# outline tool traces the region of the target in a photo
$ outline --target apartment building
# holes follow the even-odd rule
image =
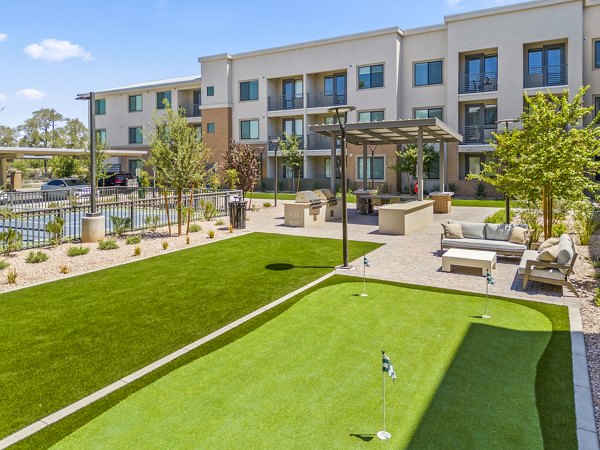
[[[572,95],[583,85],[591,85],[586,101],[600,111],[600,0],[539,0],[531,2],[447,16],[443,24],[408,30],[397,27],[240,54],[221,54],[199,58],[202,84],[199,77],[137,85],[97,93],[97,99],[106,101],[105,117],[97,116],[98,127],[106,129],[106,138],[112,146],[146,145],[133,138],[137,128],[146,126],[151,110],[137,116],[130,109],[132,95],[141,95],[143,103],[155,109],[160,92],[170,91],[173,106],[193,107],[189,115],[190,125],[201,126],[204,140],[213,150],[215,161],[221,161],[230,139],[256,147],[263,164],[262,184],[272,189],[275,170],[283,188],[290,173],[279,158],[275,166],[276,139],[285,132],[299,136],[304,150],[303,185],[308,188],[318,185],[329,186],[331,176],[340,176],[331,160],[331,142],[309,131],[312,124],[333,123],[334,117],[327,111],[330,106],[349,105],[357,107],[348,116],[348,122],[438,117],[465,136],[462,144],[448,144],[446,165],[449,185],[460,195],[473,195],[474,183],[465,179],[469,173],[477,172],[492,150],[489,143],[493,132],[514,127],[523,109],[523,95],[549,90],[556,94],[568,88]],[[392,168],[396,161],[396,146],[388,145],[369,149],[368,176],[391,191],[405,191],[408,185]],[[349,185],[360,184],[362,177],[362,149],[349,146],[347,158]],[[426,190],[439,188],[438,167],[434,165],[427,175]]]

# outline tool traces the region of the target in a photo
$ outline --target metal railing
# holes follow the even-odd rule
[[[524,88],[530,88],[552,86],[566,85],[568,81],[567,73],[568,65],[566,64],[559,64],[561,65],[556,65],[527,68],[524,77]]]
[[[483,92],[490,92],[498,90],[497,72],[489,72],[485,73],[480,73],[464,75],[459,86],[459,93],[461,94]]]
[[[275,151],[276,148],[278,148],[278,142],[275,141],[279,138],[283,140],[284,140],[284,136],[269,136],[269,151]],[[299,135],[301,136],[297,136],[299,141],[299,149],[302,150],[304,149],[304,140],[303,136]]]
[[[186,117],[201,117],[202,115],[201,105],[199,104],[194,104],[192,105],[179,105],[181,106],[179,107],[184,109],[186,113]]]
[[[310,150],[322,150],[327,149],[327,150],[331,149],[331,138],[318,134],[309,134],[307,137],[308,142],[307,149]],[[338,150],[341,146],[341,141],[336,139],[336,147]]]
[[[462,131],[463,139],[463,144],[487,144],[493,140],[492,132],[496,132],[497,128],[496,125],[465,125]]]
[[[6,250],[2,235],[11,228],[20,235],[21,248],[26,249],[46,246],[50,245],[51,236],[46,230],[46,225],[59,217],[63,219],[64,223],[61,238],[75,241],[81,239],[81,219],[87,213],[91,211],[90,205],[74,205],[33,210],[15,211],[2,210],[0,217],[0,251]],[[98,210],[105,218],[105,224],[106,234],[114,234],[112,217],[130,218],[131,222],[131,230],[142,230],[154,227],[166,226],[169,218],[172,224],[176,224],[177,216],[177,197],[170,192],[165,203],[164,194],[155,197],[98,204]],[[199,220],[203,218],[204,205],[210,203],[214,205],[217,218],[229,214],[228,205],[231,197],[242,196],[242,190],[224,190],[211,192],[195,192],[192,198],[191,192],[186,192],[182,197],[182,206],[192,208],[191,220]],[[166,202],[170,208],[167,216]],[[186,214],[184,221],[188,219]]]
[[[277,96],[268,96],[268,111],[286,110],[295,109],[302,109],[304,106],[304,99],[302,95],[294,96],[281,95]]]
[[[346,93],[340,94],[341,93],[326,92],[316,92],[312,93],[307,93],[307,102],[308,108],[321,107],[327,107],[345,105],[347,104],[347,97]]]

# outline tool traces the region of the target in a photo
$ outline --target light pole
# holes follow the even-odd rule
[[[272,139],[268,142],[275,144],[274,152],[275,154],[274,180],[274,206],[277,207],[277,201],[278,183],[278,179],[277,154],[279,143],[279,139]]]
[[[352,269],[353,267],[349,265],[348,254],[347,205],[347,191],[346,168],[346,133],[345,129],[347,114],[348,112],[357,109],[353,106],[341,106],[337,107],[332,107],[327,110],[330,112],[335,112],[340,129],[341,136],[341,172],[342,216],[343,248],[343,265],[336,267],[340,269]]]
[[[261,191],[264,190],[264,186],[263,169],[263,153],[264,147],[260,146],[258,148],[260,156],[260,161],[261,181]]]

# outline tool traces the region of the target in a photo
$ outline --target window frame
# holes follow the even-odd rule
[[[141,94],[134,94],[128,96],[128,112],[141,112],[143,109],[143,95]],[[131,99],[136,97],[139,97],[140,99],[140,109],[131,109]]]
[[[444,107],[442,106],[435,106],[431,107],[417,107],[413,108],[413,119],[418,119],[417,114],[416,116],[417,111],[427,111],[427,118],[433,118],[438,116],[431,116],[430,112],[433,110],[440,110],[441,112],[441,116],[440,120],[443,120],[444,114]]]
[[[378,160],[380,159],[383,160],[383,178],[374,177],[374,181],[379,182],[386,182],[386,155],[375,155],[373,159]],[[359,175],[361,175],[362,165],[362,159],[363,155],[356,155],[356,181],[360,181],[364,179]],[[369,166],[369,162],[367,162],[367,179],[371,181],[371,175]],[[371,160],[371,155],[367,155],[367,161]]]
[[[106,143],[106,128],[99,128],[97,129],[96,130],[96,140],[97,144],[105,145]],[[103,139],[100,139],[100,136],[103,135]]]
[[[439,86],[444,85],[445,74],[444,73],[444,58],[435,59],[422,61],[417,61],[413,62],[413,87]],[[434,63],[441,63],[441,78],[440,82],[432,83],[430,80],[430,65]],[[427,83],[423,84],[417,84],[417,79],[416,72],[417,66],[423,64],[427,64]]]
[[[259,83],[258,85],[259,80],[257,79],[253,79],[249,80],[241,81],[239,83],[239,102],[258,101],[259,99]],[[250,89],[250,83],[256,83],[256,98],[251,98],[250,95],[251,90]],[[247,84],[248,86],[248,98],[242,98],[242,85],[244,85]]]
[[[258,118],[253,118],[251,119],[241,119],[240,122],[240,140],[255,140],[259,139],[260,133],[260,122]],[[248,124],[249,137],[244,137],[243,135],[243,131],[244,123],[248,123],[249,125]],[[252,122],[256,122],[256,137],[252,137]]]
[[[168,94],[168,101],[170,106],[172,106],[172,94],[171,90],[167,90],[169,91],[164,91],[156,92],[156,109],[159,110],[164,110],[165,106],[162,101],[167,96],[164,94]],[[163,97],[160,102],[159,97],[162,93]]]
[[[384,61],[379,63],[374,63],[363,65],[357,66],[357,72],[356,70],[357,78],[357,91],[367,90],[368,89],[372,89],[385,88],[385,65]],[[372,84],[373,70],[372,72],[373,67],[377,67],[382,66],[382,77],[380,86],[373,86]],[[369,68],[369,86],[361,87],[360,84],[360,70],[364,68]]]
[[[212,86],[207,86],[206,89],[206,96],[208,97],[212,97],[216,94],[214,92],[215,90],[214,85]]]
[[[592,66],[593,70],[600,70],[600,38],[597,38],[593,40],[592,47],[592,62],[593,62]]]
[[[212,134],[216,133],[216,126],[214,122],[208,122],[206,126],[206,133],[208,133]]]
[[[128,127],[128,132],[129,136],[128,137],[128,141],[130,145],[139,145],[143,144],[143,127],[141,126],[135,126],[133,127]],[[139,129],[140,131],[140,138],[141,138],[140,142],[137,142],[137,131],[136,133],[136,137],[135,142],[132,142],[132,130],[136,130]]]
[[[357,114],[357,122],[360,123],[378,122],[386,120],[385,119],[385,110],[383,109],[377,109],[375,110],[368,110],[358,111]],[[365,122],[361,122],[360,117],[361,114],[366,114],[368,113],[369,114],[369,118],[370,120]],[[382,115],[382,119],[377,121],[373,121],[373,113],[381,113]]]
[[[100,99],[95,99],[94,111],[95,115],[106,115],[106,100],[107,99],[104,98]],[[99,108],[98,105],[103,105],[103,108]]]
[[[600,95],[597,95],[592,97],[593,101],[594,111],[594,119],[599,113],[600,115]]]

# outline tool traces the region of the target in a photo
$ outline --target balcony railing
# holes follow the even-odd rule
[[[184,109],[186,113],[186,117],[201,117],[202,115],[202,111],[200,108],[201,104],[194,104],[192,105],[179,105],[181,106],[179,107]]]
[[[459,86],[459,93],[462,94],[497,91],[498,87],[497,72],[489,72],[487,73],[481,73],[464,75]]]
[[[524,78],[524,87],[529,88],[566,85],[568,81],[567,72],[568,64],[562,64],[560,65],[556,65],[537,67],[530,67],[526,72]]]
[[[302,109],[304,106],[303,95],[292,97],[284,95],[279,96],[268,96],[268,111],[288,110],[293,109]]]
[[[465,125],[462,131],[463,139],[463,144],[469,144],[473,145],[478,144],[487,144],[493,140],[492,132],[496,132],[497,128],[496,125]]]
[[[310,134],[307,136],[308,140],[307,150],[322,150],[331,148],[331,138],[318,134]],[[336,148],[340,149],[340,140],[336,140]]]
[[[284,139],[283,135],[279,135],[281,136],[269,136],[269,151],[274,151],[278,147],[278,143],[275,141],[279,138],[283,140]],[[299,141],[299,146],[300,150],[304,150],[304,141],[303,136],[298,135],[300,136],[297,136]]]
[[[312,93],[307,93],[307,100],[308,108],[323,107],[327,107],[338,106],[347,104],[347,96],[345,93],[341,94],[335,93],[316,92]]]

